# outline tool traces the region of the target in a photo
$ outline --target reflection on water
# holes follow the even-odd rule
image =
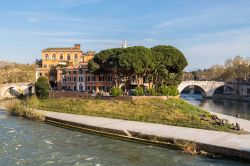
[[[185,100],[186,100],[192,104],[200,107],[209,111],[215,112],[232,116],[235,116],[237,113],[240,114],[240,117],[246,119],[250,120],[250,102],[243,102],[234,100],[224,99],[215,99],[217,100],[209,99],[202,99],[202,96],[198,94],[181,94],[181,97]]]
[[[141,166],[151,166],[180,165],[192,166],[195,165],[210,165],[208,166],[219,165],[223,166],[232,165],[246,165],[248,164],[235,161],[218,159],[212,159],[199,156],[195,156],[183,153],[183,152],[170,149],[151,146],[127,142],[103,137],[68,130],[48,125],[43,123],[39,123],[6,115],[6,113],[0,110],[0,166],[13,166],[17,165],[24,166],[47,166],[51,165],[60,166],[68,165],[73,166],[113,166],[111,165],[128,166],[132,165]]]

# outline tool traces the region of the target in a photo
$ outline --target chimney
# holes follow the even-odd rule
[[[80,49],[80,44],[76,44],[75,43],[74,48]]]

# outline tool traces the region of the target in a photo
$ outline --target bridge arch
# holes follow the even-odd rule
[[[191,88],[192,86],[196,89],[200,89],[199,90],[203,97],[206,97],[206,92],[205,91],[201,86],[197,85],[188,85],[181,90],[179,90],[179,93],[181,93],[187,89],[187,88]]]
[[[1,84],[0,87],[0,98],[8,98],[17,97],[21,94],[26,95],[30,95],[30,94],[35,92],[34,88],[34,84],[30,83],[15,83],[11,84]]]
[[[225,83],[224,82],[210,81],[183,81],[178,87],[179,92],[181,93],[186,87],[191,86],[195,86],[199,87],[204,91],[203,96],[206,97],[212,97],[216,89],[222,86],[224,86]]]

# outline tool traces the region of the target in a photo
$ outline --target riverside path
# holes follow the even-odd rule
[[[240,159],[250,160],[250,134],[240,134],[240,135],[231,133],[208,130],[181,127],[150,123],[108,118],[89,116],[70,114],[64,113],[50,112],[44,111],[45,113],[47,123],[53,124],[59,126],[73,129],[82,128],[93,131],[102,132],[118,135],[125,137],[132,140],[137,138],[143,142],[143,138],[149,140],[153,143],[159,144],[165,140],[175,140],[172,142],[179,141],[189,141],[195,143],[198,149],[204,151],[223,155]],[[156,141],[158,140],[150,138],[155,137],[161,138],[161,141]],[[144,137],[140,137],[141,134]]]

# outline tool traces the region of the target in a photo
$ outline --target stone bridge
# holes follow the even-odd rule
[[[24,95],[28,95],[32,93],[34,93],[34,84],[32,83],[11,83],[9,84],[0,84],[0,99],[9,98],[17,97],[18,96],[22,94]]]
[[[179,92],[181,93],[186,87],[191,86],[196,86],[201,88],[202,89],[202,93],[204,97],[208,97],[208,98],[212,97],[214,93],[216,90],[217,89],[225,85],[225,83],[224,82],[210,81],[183,81],[178,87]]]

